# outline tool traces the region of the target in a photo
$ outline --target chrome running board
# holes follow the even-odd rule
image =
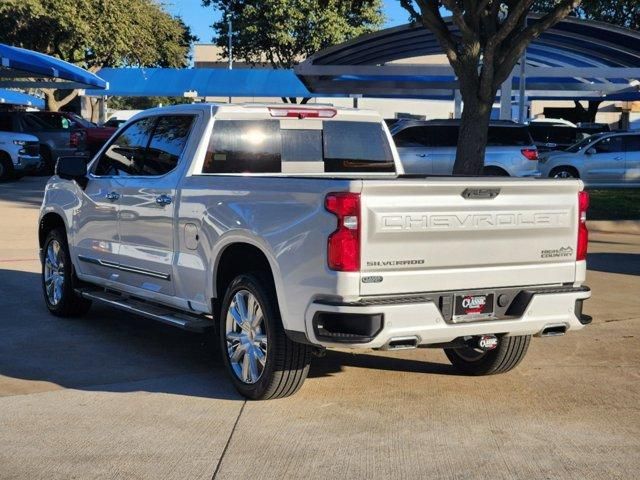
[[[190,314],[166,307],[161,306],[113,292],[102,290],[88,289],[77,289],[76,293],[86,299],[105,304],[120,310],[135,314],[189,331],[198,332],[202,332],[213,326],[213,322],[211,318],[203,315]]]

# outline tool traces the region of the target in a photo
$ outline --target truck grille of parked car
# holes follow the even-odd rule
[[[23,150],[24,150],[24,154],[30,156],[35,156],[39,155],[39,144],[36,142],[29,142],[24,145]]]

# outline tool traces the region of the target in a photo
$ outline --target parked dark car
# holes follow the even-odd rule
[[[94,154],[103,146],[117,129],[110,126],[104,126],[100,127],[76,114],[71,112],[48,112],[43,111],[32,113],[39,118],[55,128],[62,128],[66,120],[71,123],[72,127],[81,132],[84,137],[84,145],[90,156]]]
[[[529,131],[539,152],[559,150],[563,150],[574,144],[582,139],[582,135],[577,128],[562,124],[556,124],[539,122],[539,123],[532,122],[529,126]]]
[[[67,119],[57,118],[61,120],[57,124],[46,121],[42,118],[41,113],[52,113],[50,112],[8,111],[0,113],[1,124],[10,126],[12,132],[30,134],[38,138],[40,147],[40,154],[42,158],[42,165],[38,172],[42,174],[53,174],[55,163],[59,157],[81,154],[85,152],[84,137],[83,132],[76,128],[75,124]]]

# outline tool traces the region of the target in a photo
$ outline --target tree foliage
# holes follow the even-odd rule
[[[533,5],[535,0],[400,0],[401,5],[418,21],[431,30],[447,57],[459,81],[461,95],[464,102],[454,173],[475,175],[482,173],[491,110],[498,90],[503,82],[507,79],[529,43],[568,15],[580,4],[580,0],[556,0],[546,14],[537,23],[527,24],[525,20]],[[452,14],[454,30],[444,21],[441,11],[442,6]]]
[[[154,0],[3,0],[0,4],[0,42],[34,50],[54,56],[94,72],[103,67],[142,66],[180,67],[188,64],[190,45],[195,38],[181,19],[171,16]],[[73,92],[58,100],[53,89],[45,89],[49,108],[56,110],[73,99],[78,93]]]
[[[640,30],[640,4],[639,0],[583,0],[581,4],[574,9],[572,15],[582,18],[606,22],[611,24],[636,30]],[[548,12],[554,7],[556,2],[552,0],[536,0],[533,10],[541,12]]]
[[[212,6],[222,14],[221,19],[212,24],[217,36],[214,40],[223,50],[224,54],[228,59],[228,20],[232,20],[233,30],[233,56],[249,63],[267,63],[277,68],[290,68],[305,57],[327,47],[378,29],[383,24],[382,4],[381,0],[225,0],[203,0],[203,6]]]

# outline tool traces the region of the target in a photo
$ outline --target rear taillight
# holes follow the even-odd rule
[[[576,261],[586,260],[588,245],[588,230],[586,225],[587,211],[589,204],[589,194],[585,191],[578,192],[578,228],[577,251]]]
[[[337,113],[336,109],[328,108],[314,108],[294,107],[290,108],[286,107],[273,107],[268,109],[272,117],[287,118],[285,117],[302,119],[307,118],[333,118]]]
[[[69,145],[72,147],[78,147],[80,144],[81,139],[82,135],[80,131],[72,131],[70,134],[70,138]]]
[[[329,268],[334,271],[353,272],[360,271],[360,195],[356,193],[345,192],[329,193],[325,199],[325,209],[337,217],[337,229],[329,236],[328,241],[327,259]]]
[[[538,161],[539,157],[538,154],[538,150],[534,148],[524,148],[526,149],[521,149],[521,153],[529,160],[536,161]]]

